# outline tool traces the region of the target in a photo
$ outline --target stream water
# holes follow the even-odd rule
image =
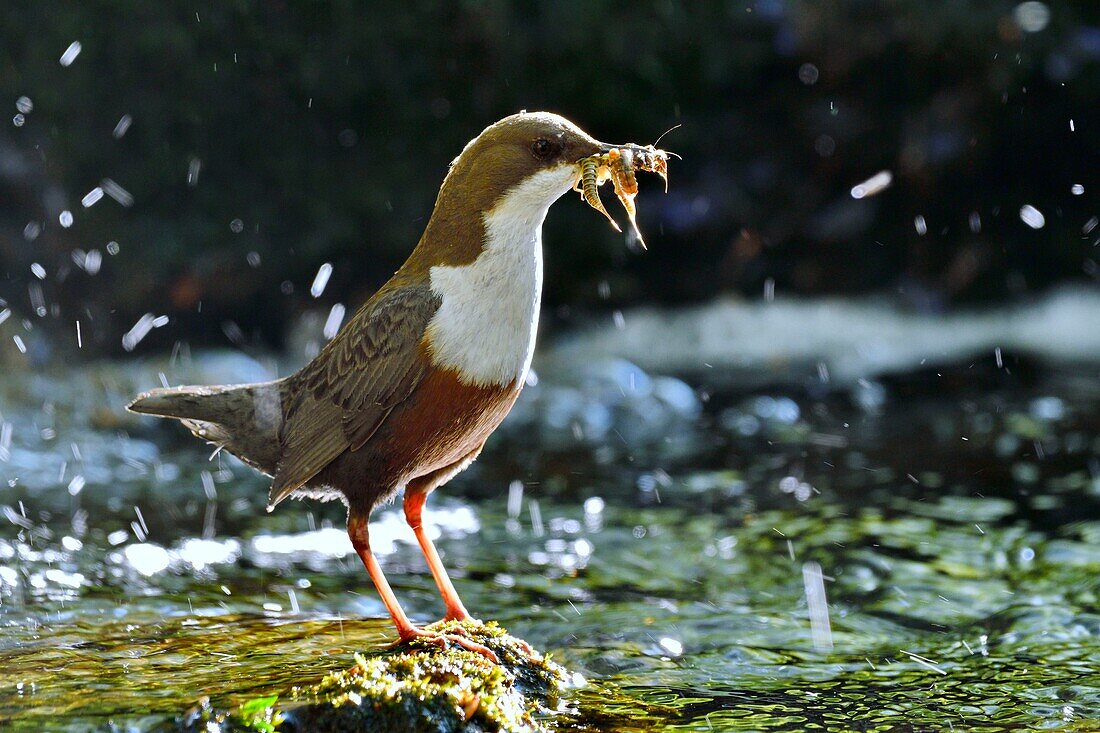
[[[429,521],[468,608],[497,621],[588,679],[546,723],[559,730],[1096,730],[1100,725],[1100,391],[1096,366],[1051,368],[1024,361],[998,367],[991,358],[827,392],[804,386],[702,393],[619,364],[604,370],[603,390],[561,391],[548,379],[527,391],[517,414],[474,467],[431,498]],[[215,456],[176,425],[121,416],[119,409],[132,388],[154,384],[152,367],[105,365],[79,371],[26,373],[0,382],[0,729],[13,730],[160,730],[204,694],[226,707],[312,681],[393,636],[383,608],[343,532],[342,506],[295,503],[264,513],[266,482],[230,457]],[[391,507],[376,514],[372,538],[396,591],[413,617],[430,621],[443,609],[399,512]]]

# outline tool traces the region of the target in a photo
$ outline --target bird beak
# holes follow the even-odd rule
[[[636,154],[648,152],[646,149],[635,144],[614,144],[598,143],[599,147],[599,153],[606,154],[613,150],[629,150]]]

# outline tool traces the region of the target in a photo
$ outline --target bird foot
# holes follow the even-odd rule
[[[529,643],[524,640],[509,635],[509,637],[517,648],[527,659],[530,663],[541,663],[543,659],[542,655],[531,647]],[[483,622],[468,615],[463,618],[453,617],[448,614],[440,623],[445,623],[453,621],[458,621],[463,624],[470,623],[479,625],[483,625]],[[449,635],[456,635],[466,637],[471,633],[471,629],[462,625],[456,625],[448,631]]]
[[[501,663],[498,656],[489,648],[458,633],[447,633],[436,631],[432,631],[412,626],[410,629],[401,633],[400,638],[389,646],[396,646],[417,639],[422,639],[437,645],[441,648],[446,648],[449,641],[467,650],[481,655],[495,664]]]
[[[525,641],[524,640],[513,637],[515,645],[519,648],[519,650],[527,659],[531,663],[540,663],[544,661],[542,655],[538,652]]]

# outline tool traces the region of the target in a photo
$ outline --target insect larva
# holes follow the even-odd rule
[[[610,150],[607,155],[609,170],[616,194],[624,208],[640,245],[642,249],[646,249],[646,245],[636,222],[636,210],[634,199],[638,191],[637,181],[634,172],[634,156],[632,151],[628,148]]]
[[[654,145],[641,146],[629,144],[620,147],[608,149],[607,153],[594,155],[581,161],[581,174],[573,187],[588,204],[605,216],[617,231],[623,231],[605,209],[599,195],[599,186],[610,177],[613,183],[616,195],[626,211],[639,243],[644,250],[645,244],[636,222],[636,207],[634,202],[638,189],[635,171],[640,170],[657,173],[664,180],[666,193],[668,187],[667,164],[669,152],[657,149]]]
[[[598,190],[599,182],[599,172],[601,160],[599,156],[594,156],[582,161],[581,190],[582,196],[590,206],[603,214],[617,231],[621,231],[619,226],[606,210],[600,198]]]
[[[625,148],[621,150],[615,149],[611,150],[608,155],[612,177],[616,190],[631,195],[636,195],[638,191],[637,181],[634,172],[634,156],[631,150]]]

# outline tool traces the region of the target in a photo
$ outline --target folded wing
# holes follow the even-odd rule
[[[413,393],[424,377],[429,364],[421,342],[429,321],[441,305],[438,298],[426,283],[384,288],[368,301],[314,360],[290,379],[290,398],[280,436],[282,453],[268,502],[273,507],[310,480],[346,450],[359,450],[375,433],[393,409]]]

